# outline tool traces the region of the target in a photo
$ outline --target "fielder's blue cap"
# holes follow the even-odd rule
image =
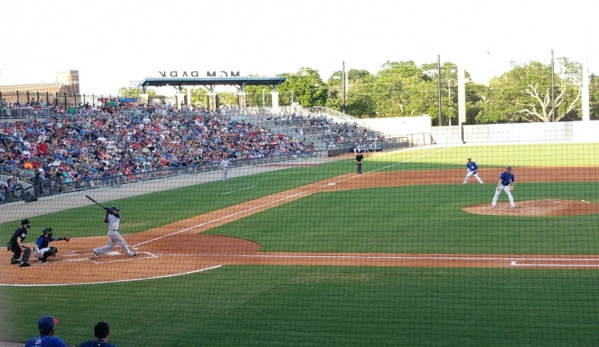
[[[58,320],[51,317],[51,316],[48,315],[43,317],[38,321],[38,326],[40,333],[44,334],[50,332],[50,331],[58,322]]]
[[[511,166],[507,166],[506,169],[511,170],[512,169]]]

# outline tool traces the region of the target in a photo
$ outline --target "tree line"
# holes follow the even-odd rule
[[[376,74],[361,69],[351,69],[344,74],[341,70],[334,72],[325,83],[317,70],[307,67],[300,68],[296,73],[284,73],[277,75],[287,77],[286,81],[278,86],[279,105],[286,106],[295,103],[304,107],[325,106],[359,118],[420,116],[428,113],[436,124],[439,115],[438,95],[441,94],[441,125],[457,124],[458,110],[457,65],[446,61],[438,71],[437,62],[418,66],[412,61],[396,62],[386,61]],[[497,77],[492,78],[487,85],[474,82],[466,70],[466,124],[569,121],[582,119],[582,64],[563,57],[557,59],[554,66],[535,61],[517,66]],[[244,88],[247,98],[247,106],[271,105],[270,95],[271,88],[264,86],[248,86]],[[591,119],[599,119],[599,76],[591,75],[589,85]],[[206,106],[207,90],[201,86],[191,90],[191,100],[194,105]],[[237,98],[234,92],[218,92],[220,104],[237,105]],[[138,97],[141,92],[137,87],[124,87],[119,90],[119,94],[126,97]],[[152,90],[148,90],[151,99],[162,97]],[[440,89],[438,82],[439,71],[441,78]]]

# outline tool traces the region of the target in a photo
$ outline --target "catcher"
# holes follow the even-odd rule
[[[57,247],[49,247],[49,243],[55,241],[59,241],[63,240],[69,242],[72,236],[68,235],[63,237],[55,238],[52,237],[53,228],[46,228],[42,230],[42,233],[35,243],[34,250],[34,256],[38,259],[37,263],[43,263],[47,262],[48,257],[55,256],[58,251]]]

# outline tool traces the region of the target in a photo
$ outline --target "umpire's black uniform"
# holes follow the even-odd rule
[[[21,222],[21,227],[16,230],[7,246],[14,254],[11,260],[11,264],[15,264],[20,263],[20,267],[30,266],[30,264],[28,263],[31,252],[31,248],[28,247],[22,244],[27,235],[27,229],[30,228],[30,222],[27,218]],[[24,252],[22,252],[20,247],[24,248]],[[21,259],[21,253],[23,253],[23,258]],[[21,247],[19,245],[18,238],[20,241]]]

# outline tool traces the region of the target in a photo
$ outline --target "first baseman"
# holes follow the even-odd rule
[[[477,162],[472,161],[470,157],[469,159],[468,157],[466,166],[467,168],[467,174],[464,180],[463,184],[467,184],[470,177],[470,176],[474,175],[477,180],[480,184],[484,184],[483,183],[482,179],[478,176],[478,167],[476,163]]]
[[[498,183],[495,194],[493,198],[491,208],[496,208],[496,203],[501,192],[501,191],[505,191],[508,196],[510,204],[510,208],[515,208],[515,205],[513,197],[510,191],[514,189],[515,183],[515,179],[514,175],[511,171],[511,166],[507,166],[505,171],[500,175]]]
[[[120,245],[123,250],[130,256],[136,256],[139,254],[136,252],[132,252],[128,247],[125,241],[119,233],[120,218],[119,209],[115,206],[109,207],[111,208],[106,208],[106,214],[104,222],[108,224],[109,228],[108,237],[109,235],[109,244],[103,247],[94,249],[94,257],[98,259],[98,255],[107,252],[113,248],[115,244]]]
[[[223,182],[227,182],[228,167],[230,163],[228,158],[227,156],[223,156],[223,158],[220,163],[220,167],[222,171],[222,180]]]

